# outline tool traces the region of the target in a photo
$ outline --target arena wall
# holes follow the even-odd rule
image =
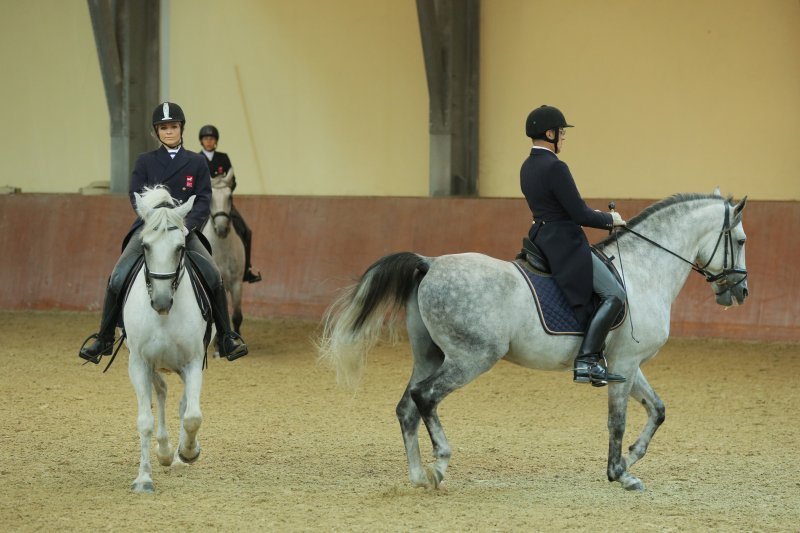
[[[512,259],[530,222],[527,207],[522,199],[242,196],[237,198],[237,205],[254,231],[253,262],[265,279],[260,283],[245,286],[243,310],[246,316],[286,316],[318,319],[339,289],[355,280],[373,261],[386,254],[406,250],[432,256],[467,251],[483,252],[494,257]],[[100,310],[106,280],[119,254],[120,241],[134,218],[126,197],[32,194],[0,196],[0,275],[4,287],[0,295],[0,310]],[[738,339],[800,341],[800,276],[796,267],[800,254],[800,202],[749,201],[745,214],[750,296],[745,305],[726,310],[717,305],[704,279],[692,274],[672,310],[672,335],[724,337]],[[617,200],[618,209],[629,217],[649,205],[652,200]],[[590,229],[590,241],[602,239],[604,233]],[[594,199],[589,204],[604,209],[608,200]]]

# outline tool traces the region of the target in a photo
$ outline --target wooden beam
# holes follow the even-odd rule
[[[149,112],[157,105],[159,98],[160,0],[87,0],[103,79],[109,115],[111,143],[110,189],[112,193],[127,193],[133,157],[153,147]]]
[[[479,33],[480,0],[417,0],[417,8],[429,96],[430,171],[429,192],[431,196],[466,195],[473,196],[478,194]]]

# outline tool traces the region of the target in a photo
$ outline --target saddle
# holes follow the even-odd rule
[[[567,335],[584,336],[584,330],[564,294],[554,279],[548,262],[545,256],[535,243],[524,237],[522,249],[513,263],[523,276],[529,286],[535,302],[538,315],[545,331],[552,335]],[[610,258],[592,245],[591,250],[609,269],[618,281],[622,284],[622,280],[612,262],[613,257]],[[625,319],[627,312],[627,301],[615,319],[611,329],[617,329]],[[595,309],[601,300],[595,293],[593,297],[593,305]]]

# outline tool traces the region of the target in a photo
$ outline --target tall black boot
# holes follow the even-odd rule
[[[239,334],[232,330],[230,323],[228,308],[228,304],[223,284],[219,283],[216,288],[211,290],[212,308],[215,323],[217,330],[218,344],[218,348],[220,355],[226,357],[230,362],[248,354],[248,348]]]
[[[109,283],[106,290],[102,314],[100,329],[98,333],[94,334],[87,338],[79,352],[79,357],[98,365],[103,355],[112,355],[112,353],[115,337],[115,331],[119,316],[118,296]],[[85,343],[94,338],[93,343],[86,348]]]
[[[243,281],[250,283],[260,282],[262,279],[260,272],[252,273],[251,256],[251,240],[252,234],[240,214],[233,207],[231,216],[234,228],[242,240],[245,253],[245,265],[243,277]]]
[[[594,386],[603,386],[610,382],[626,382],[625,377],[617,374],[610,373],[605,366],[605,357],[603,353],[603,347],[609,331],[623,304],[621,300],[612,296],[602,301],[593,315],[574,363],[574,382],[581,383],[590,383]]]

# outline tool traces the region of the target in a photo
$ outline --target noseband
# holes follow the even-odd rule
[[[620,228],[631,233],[662,250],[670,254],[691,266],[692,270],[701,274],[705,277],[707,282],[716,283],[721,286],[722,290],[714,294],[720,295],[743,283],[747,278],[748,274],[746,269],[735,268],[733,241],[731,233],[732,229],[730,222],[730,206],[726,200],[724,221],[714,248],[707,262],[701,266],[684,258],[645,236],[626,226],[621,226]],[[724,254],[722,271],[715,275],[706,269],[716,254],[721,242],[723,242]],[[732,284],[729,278],[730,274],[738,274],[743,275],[738,281]],[[730,256],[730,267],[727,266]]]
[[[181,247],[178,263],[175,272],[164,273],[154,272],[150,271],[145,254],[144,258],[145,280],[148,293],[152,295],[152,280],[172,280],[171,288],[173,293],[176,291],[185,271],[184,267],[185,247]],[[172,209],[173,205],[167,203],[162,203],[154,208],[168,207]],[[167,227],[167,231],[179,230],[178,226]]]

